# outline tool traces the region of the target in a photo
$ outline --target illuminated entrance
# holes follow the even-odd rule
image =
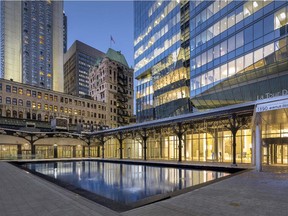
[[[283,109],[279,110],[275,110],[263,113],[262,114],[262,135],[263,157],[263,164],[281,164],[288,165],[288,122],[287,113],[288,115],[287,109]]]
[[[255,138],[256,160],[256,164],[257,170],[262,171],[262,164],[267,165],[288,165],[288,101],[287,97],[279,97],[277,98],[273,98],[266,102],[259,103],[256,108],[255,119]]]

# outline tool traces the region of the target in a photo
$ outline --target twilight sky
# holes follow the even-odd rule
[[[112,43],[111,49],[112,48],[116,50],[121,50],[130,66],[134,66],[133,55],[133,1],[68,1],[64,0],[64,10],[68,19],[68,50],[72,44],[76,39],[91,46],[105,53],[110,46],[110,36],[111,34],[116,44]]]

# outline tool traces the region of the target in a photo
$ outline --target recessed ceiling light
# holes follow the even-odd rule
[[[285,19],[286,17],[285,11],[284,13],[283,11],[280,15],[281,19]]]
[[[255,8],[258,7],[258,3],[255,1],[254,0],[253,5]]]

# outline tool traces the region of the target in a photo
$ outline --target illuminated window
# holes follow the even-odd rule
[[[23,93],[23,88],[18,88],[18,92],[21,96]]]
[[[48,110],[48,104],[45,104],[44,107],[45,110]]]
[[[32,104],[32,108],[36,108],[36,102],[33,101]]]
[[[54,106],[54,112],[58,112],[58,107],[56,106]]]
[[[287,7],[285,8],[283,8],[274,14],[274,29],[277,29],[287,24],[288,22],[288,16]]]
[[[44,96],[45,100],[48,100],[48,94],[46,92]]]
[[[12,92],[16,94],[17,94],[17,87],[15,86],[12,87]]]
[[[42,93],[40,92],[38,92],[38,99],[41,99],[42,97]]]
[[[42,107],[41,103],[38,103],[37,106],[38,109],[41,109]]]
[[[53,106],[51,105],[49,105],[49,110],[52,111],[53,111]]]
[[[27,89],[26,91],[26,95],[29,96],[31,96],[31,90]]]

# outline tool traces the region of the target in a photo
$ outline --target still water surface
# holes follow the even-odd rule
[[[28,163],[24,165],[27,168],[70,184],[80,188],[123,204],[129,204],[151,196],[175,191],[206,182],[229,175],[229,173],[201,170],[195,170],[179,168],[163,167],[159,167],[144,165],[138,165],[115,163],[96,161],[75,161],[71,162],[59,162],[37,163]]]

